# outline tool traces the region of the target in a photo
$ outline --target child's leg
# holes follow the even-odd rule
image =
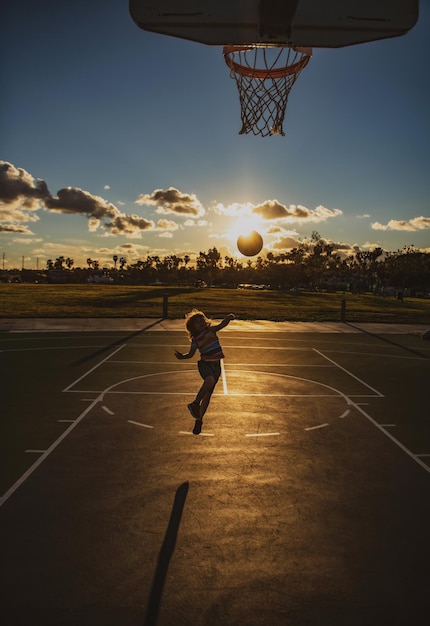
[[[205,413],[209,404],[210,398],[216,383],[214,376],[209,376],[205,378],[203,383],[195,399],[192,403],[187,406],[190,412],[194,418],[202,420],[203,416]]]
[[[205,414],[210,402],[214,387],[202,398],[202,400],[200,404],[200,420],[202,420],[204,415]]]
[[[212,394],[214,388],[216,383],[214,377],[208,377],[203,384],[193,404],[196,406],[189,409],[195,418],[195,425],[193,429],[193,434],[197,435],[201,432],[203,416],[204,416],[208,407]],[[208,379],[213,378],[212,382]]]
[[[197,419],[201,426],[201,421],[206,412],[210,402],[212,394],[219,378],[221,371],[220,363],[219,362],[207,364],[207,362],[199,361],[198,367],[200,374],[204,380],[204,381],[191,407],[189,406],[190,411],[194,417],[199,414],[200,420]]]
[[[198,404],[202,402],[204,398],[209,395],[209,400],[215,386],[215,378],[212,376],[207,376],[204,381],[198,393],[194,402]],[[206,407],[207,409],[207,404]]]

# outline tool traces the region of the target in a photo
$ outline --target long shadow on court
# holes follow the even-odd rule
[[[177,489],[171,514],[163,543],[161,547],[153,580],[147,609],[145,619],[143,626],[156,626],[166,577],[170,561],[174,551],[183,510],[189,487],[189,482],[184,482]]]
[[[343,322],[348,326],[355,329],[364,334],[366,334],[388,344],[402,349],[413,354],[414,355],[426,359],[430,359],[430,357],[428,354],[424,354],[412,348],[405,346],[400,343],[393,341],[387,338],[387,336],[382,336],[371,332],[362,328],[356,326],[348,322]]]
[[[74,367],[77,365],[79,365],[101,356],[105,353],[111,350],[127,341],[132,339],[137,336],[147,331],[161,323],[164,319],[160,318],[152,323],[122,338],[108,345],[101,348],[95,352],[76,361],[71,364],[70,367]]]

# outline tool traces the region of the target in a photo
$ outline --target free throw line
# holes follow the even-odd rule
[[[220,362],[221,364],[221,374],[223,386],[223,389],[224,395],[228,395],[228,390],[226,378],[224,363],[224,361],[222,358]]]

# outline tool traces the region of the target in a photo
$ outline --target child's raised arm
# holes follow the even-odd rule
[[[213,328],[216,332],[226,327],[231,321],[235,319],[235,314],[231,313],[225,317],[218,325],[213,326]]]

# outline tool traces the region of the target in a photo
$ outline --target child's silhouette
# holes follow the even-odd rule
[[[185,354],[175,350],[175,354],[178,359],[185,359],[192,358],[198,348],[200,355],[198,363],[199,372],[204,381],[193,402],[187,405],[191,414],[196,420],[193,433],[198,435],[201,431],[203,417],[208,407],[214,389],[221,374],[220,360],[224,357],[220,343],[216,333],[228,325],[236,317],[232,314],[228,314],[219,324],[213,325],[203,312],[193,309],[186,317],[186,327],[191,343],[189,352]]]

